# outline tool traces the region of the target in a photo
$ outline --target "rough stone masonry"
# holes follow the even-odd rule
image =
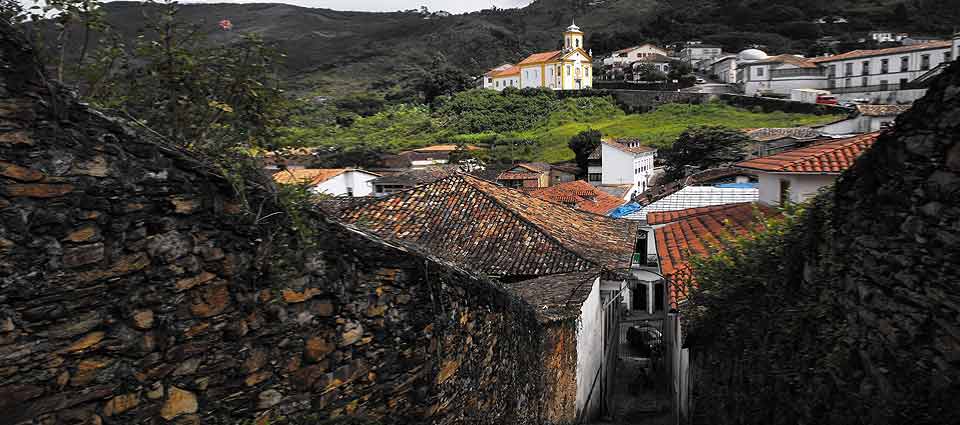
[[[388,244],[350,228],[316,217],[314,225],[323,244],[314,252],[300,253],[294,272],[277,273],[265,259],[264,229],[246,213],[232,187],[203,161],[181,151],[146,140],[124,124],[82,105],[45,77],[33,55],[10,27],[0,25],[0,368],[0,424],[236,423],[273,416],[362,416],[388,423],[541,423],[549,402],[545,383],[543,347],[549,343],[531,308],[488,281],[405,248]],[[250,202],[268,203],[266,195],[253,191]]]

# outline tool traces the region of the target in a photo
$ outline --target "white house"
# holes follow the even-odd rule
[[[691,64],[691,65],[704,60],[712,60],[722,55],[722,49],[720,46],[698,43],[688,43],[680,52],[680,59]]]
[[[273,175],[274,181],[280,184],[307,184],[311,193],[335,196],[360,197],[373,195],[373,186],[371,182],[381,175],[358,169],[289,169],[277,172]]]
[[[512,65],[502,70],[490,72],[488,79],[492,84],[492,89],[499,91],[501,91],[508,87],[521,88],[520,72],[520,68],[516,66]]]
[[[809,61],[824,71],[825,85],[806,87],[826,89],[842,99],[866,98],[879,103],[890,103],[911,102],[923,96],[927,90],[920,88],[911,88],[909,83],[941,64],[952,61],[956,57],[953,53],[955,41],[943,41],[874,50],[859,50],[837,55],[813,58]]]
[[[816,195],[820,189],[833,183],[836,177],[852,165],[860,155],[871,147],[881,133],[875,132],[846,138],[817,143],[804,147],[772,155],[739,162],[734,166],[756,173],[759,181],[759,201],[768,205],[780,205],[787,202],[794,203],[802,202]]]
[[[515,72],[508,72],[517,67],[513,64],[509,63],[505,63],[488,71],[483,75],[481,81],[482,81],[481,88],[501,90],[506,87],[512,85],[509,79],[505,80],[507,76],[514,75],[517,77],[516,86],[519,87],[519,69],[516,69]]]
[[[405,158],[410,161],[411,168],[417,169],[446,164],[450,161],[450,155],[460,149],[460,145],[450,144],[435,145],[424,147],[402,152],[400,156]],[[469,144],[464,147],[467,151],[477,151],[483,149]]]
[[[891,31],[881,30],[876,31],[872,31],[868,33],[868,38],[879,43],[900,41],[904,36],[903,34],[898,34]]]
[[[649,59],[657,56],[664,57],[668,57],[668,51],[650,43],[639,45],[615,51],[608,57],[603,59],[603,64],[606,69],[612,69],[608,74],[613,74],[613,69],[620,69],[629,67],[635,62],[640,60]]]
[[[641,141],[630,139],[620,139],[618,140],[604,140],[601,144],[588,158],[588,182],[594,186],[609,185],[630,185],[631,189],[624,196],[628,201],[634,193],[639,193],[646,190],[654,170],[654,160],[656,156],[657,150],[648,146],[643,146]]]
[[[737,73],[737,55],[726,55],[716,59],[716,60],[711,63],[709,72],[721,82],[731,84],[736,83]]]
[[[825,84],[825,78],[821,69],[815,64],[804,58],[793,55],[779,55],[753,61],[741,61],[738,65],[738,82],[742,85],[745,95],[772,94],[789,95],[792,89],[804,89],[814,87],[819,87]]]
[[[879,131],[893,125],[898,115],[909,109],[912,105],[857,105],[857,113],[853,116],[847,119],[831,123],[817,127],[817,131],[823,135],[830,136],[849,135]]]

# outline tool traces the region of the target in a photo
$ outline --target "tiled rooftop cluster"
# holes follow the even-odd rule
[[[761,224],[757,217],[773,214],[775,210],[760,203],[739,203],[650,214],[647,219],[651,224],[664,225],[656,230],[657,251],[660,256],[661,268],[663,274],[672,280],[670,298],[672,304],[684,299],[686,286],[692,284],[687,276],[688,270],[687,262],[690,255],[709,255],[711,247],[716,246],[725,235],[741,235],[758,228]]]
[[[874,143],[880,133],[874,132],[843,139],[829,141],[769,156],[747,160],[736,164],[738,167],[770,172],[816,173],[831,174],[838,174],[851,166],[860,155]]]
[[[577,180],[531,191],[530,194],[538,198],[557,203],[567,205],[573,204],[578,209],[600,215],[604,215],[623,204],[624,200],[607,193],[582,180]]]
[[[572,287],[554,275],[578,272],[589,272],[596,276],[601,270],[614,271],[629,268],[637,231],[635,223],[617,220],[577,210],[551,202],[465,174],[460,174],[349,208],[341,213],[341,220],[386,239],[416,246],[440,258],[486,275],[503,278],[505,282],[527,281],[537,285],[536,277],[551,276],[551,289],[571,294]],[[583,302],[576,298],[571,302]]]

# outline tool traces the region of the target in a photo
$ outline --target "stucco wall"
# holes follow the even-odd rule
[[[603,333],[602,326],[603,322],[600,293],[600,279],[598,278],[593,282],[590,294],[582,306],[578,325],[576,341],[577,347],[576,380],[577,384],[576,409],[577,415],[587,420],[594,418],[598,412],[601,405],[600,393],[599,389],[602,384],[603,377],[598,375],[603,359]]]
[[[772,205],[780,205],[780,180],[790,181],[790,201],[796,203],[803,202],[817,194],[818,190],[833,183],[837,177],[833,175],[807,174],[783,174],[758,172],[760,201]]]
[[[635,184],[634,169],[635,162],[633,156],[620,150],[603,143],[601,146],[602,162],[602,184],[609,185]]]

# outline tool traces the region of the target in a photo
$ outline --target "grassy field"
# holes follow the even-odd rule
[[[523,133],[523,135],[537,141],[542,148],[540,155],[541,160],[552,162],[573,159],[573,152],[567,148],[567,143],[571,137],[579,132],[590,128],[599,130],[607,137],[626,137],[644,140],[648,145],[660,148],[669,147],[679,134],[690,126],[717,125],[735,128],[784,127],[806,126],[822,124],[836,120],[838,116],[824,115],[791,114],[782,112],[764,113],[757,113],[720,104],[692,105],[673,104],[663,106],[651,112],[640,114],[621,114],[602,119],[587,121],[567,122]]]

